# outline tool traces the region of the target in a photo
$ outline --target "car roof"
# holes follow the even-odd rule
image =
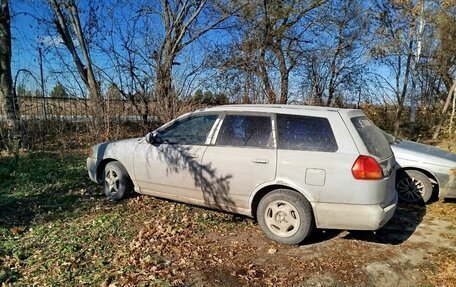
[[[298,113],[305,110],[312,111],[325,111],[336,112],[349,113],[355,111],[361,111],[356,109],[347,109],[328,107],[315,106],[297,105],[266,104],[234,104],[232,105],[224,105],[205,108],[196,111],[198,112],[209,111],[231,111],[254,112],[277,112]]]

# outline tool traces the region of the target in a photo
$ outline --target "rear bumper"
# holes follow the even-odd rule
[[[359,230],[377,230],[384,226],[393,216],[397,205],[398,198],[395,192],[392,200],[386,204],[365,205],[357,204],[318,203],[313,204],[315,218],[316,224],[318,228],[338,229]]]
[[[98,163],[96,158],[89,157],[88,159],[87,157],[87,163],[86,161],[87,166],[88,174],[91,180],[97,183],[98,183],[97,174],[97,169]]]

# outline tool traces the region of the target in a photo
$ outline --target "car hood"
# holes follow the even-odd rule
[[[453,168],[456,167],[456,154],[451,153],[443,150],[439,148],[428,145],[418,143],[406,140],[402,140],[401,142],[391,145],[394,154],[397,159],[404,159],[436,165],[449,167]]]

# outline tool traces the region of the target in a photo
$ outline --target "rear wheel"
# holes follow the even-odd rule
[[[426,203],[431,199],[433,189],[432,184],[430,180],[426,175],[421,172],[414,170],[406,170],[399,173],[396,182],[396,188],[399,197],[401,201],[408,203]]]
[[[131,180],[126,170],[120,162],[114,161],[108,163],[105,167],[103,175],[103,184],[105,193],[108,199],[115,202],[127,197],[131,194],[132,186]]]
[[[304,196],[297,192],[286,189],[279,189],[265,195],[261,200],[258,206],[257,213],[257,219],[261,228],[268,238],[280,243],[292,245],[300,243],[306,239],[313,229],[314,224],[311,205]]]

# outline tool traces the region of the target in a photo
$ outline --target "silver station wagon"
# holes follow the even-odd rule
[[[264,233],[271,239],[284,244],[297,244],[306,239],[314,228],[337,229],[378,230],[393,216],[397,202],[397,194],[395,190],[395,160],[389,144],[378,128],[359,110],[303,106],[275,105],[229,105],[203,109],[181,116],[143,137],[98,144],[92,148],[87,164],[89,175],[93,181],[103,183],[105,193],[110,200],[117,201],[135,192],[240,214],[256,218]]]

